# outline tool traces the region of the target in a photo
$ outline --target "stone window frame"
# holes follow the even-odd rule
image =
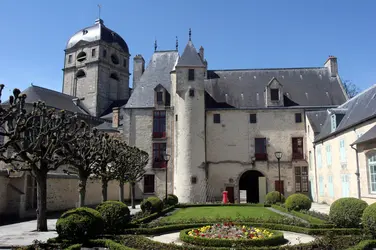
[[[68,55],[68,62],[69,64],[72,63],[72,54]]]
[[[295,113],[295,123],[302,123],[302,114],[300,113]]]
[[[195,70],[193,69],[188,69],[188,81],[194,81],[195,79]]]
[[[249,122],[252,124],[256,124],[257,122],[257,114],[256,113],[253,113],[249,114]]]
[[[296,166],[294,167],[295,185],[295,192],[300,192],[307,193],[309,190],[308,167],[309,166]],[[299,184],[299,185],[297,189],[297,184]],[[300,171],[297,171],[298,170]],[[307,171],[304,171],[305,170]]]
[[[82,62],[86,61],[87,57],[87,56],[86,52],[82,51],[80,52],[79,52],[77,56],[77,60],[78,62]]]
[[[221,122],[221,117],[219,113],[215,113],[214,115],[213,113],[213,123],[218,124],[222,123]]]
[[[77,71],[75,76],[77,77],[75,78],[82,78],[86,77],[86,72],[82,69],[81,69]]]
[[[369,189],[369,193],[372,194],[376,194],[376,151],[373,150],[373,151],[367,153],[366,156],[366,160],[368,176],[368,180],[367,182]],[[375,181],[371,180],[374,178]],[[373,167],[373,172],[372,170]],[[373,188],[374,186],[374,190]]]

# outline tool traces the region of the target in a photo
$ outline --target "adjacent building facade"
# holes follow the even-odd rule
[[[307,148],[310,156],[309,167],[309,173],[313,200],[330,204],[338,198],[347,197],[354,197],[359,198],[371,203],[376,202],[376,92],[376,84],[370,88],[359,94],[338,107],[322,111],[307,113]]]

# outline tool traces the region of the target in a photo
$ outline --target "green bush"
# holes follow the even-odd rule
[[[157,197],[148,197],[142,201],[140,206],[142,211],[145,212],[147,211],[151,213],[158,213],[162,211],[163,207],[163,202]]]
[[[285,202],[285,198],[281,193],[281,202],[280,199],[280,193],[277,191],[271,191],[273,192],[269,192],[266,196],[265,199],[265,203],[268,204],[276,204],[278,202],[284,203]]]
[[[176,195],[172,194],[168,194],[167,199],[168,200],[164,199],[164,202],[165,206],[173,206],[178,204],[178,197]]]
[[[105,222],[105,232],[107,233],[114,234],[118,234],[122,233],[128,223],[129,223],[130,219],[130,211],[127,206],[123,203],[118,201],[107,201],[100,204],[96,207],[96,209],[101,215]]]
[[[374,203],[364,209],[361,220],[363,226],[367,233],[369,233],[374,238],[376,238],[376,203]]]
[[[354,227],[359,227],[360,225],[363,212],[368,205],[365,201],[355,198],[349,197],[351,198],[341,198],[332,203],[329,214],[329,220],[333,223],[338,227],[343,227],[347,228]]]
[[[288,197],[285,202],[285,207],[289,210],[299,211],[302,210],[309,210],[311,207],[312,201],[306,195],[297,193],[298,194],[293,194]]]
[[[70,240],[74,242],[83,242],[89,239],[95,238],[103,233],[104,225],[104,220],[99,212],[90,208],[83,207],[69,210],[61,215],[56,224],[56,230],[60,238]]]

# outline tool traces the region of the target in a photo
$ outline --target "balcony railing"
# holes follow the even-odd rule
[[[268,156],[267,153],[255,153],[255,160],[258,161],[266,161],[268,160]]]
[[[153,132],[153,138],[165,138],[166,136],[166,132]]]
[[[296,152],[292,154],[292,159],[295,160],[303,160],[304,159],[304,155],[301,153],[296,153]]]
[[[153,162],[153,168],[162,169],[167,167],[165,166],[167,166],[165,161],[156,161],[158,162]]]

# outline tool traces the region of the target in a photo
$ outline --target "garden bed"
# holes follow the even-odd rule
[[[262,228],[258,228],[232,224],[234,223],[217,223],[217,224],[191,229],[182,230],[180,233],[180,240],[189,244],[205,246],[218,247],[233,247],[268,246],[275,246],[284,244],[286,241],[283,236],[283,233]]]

